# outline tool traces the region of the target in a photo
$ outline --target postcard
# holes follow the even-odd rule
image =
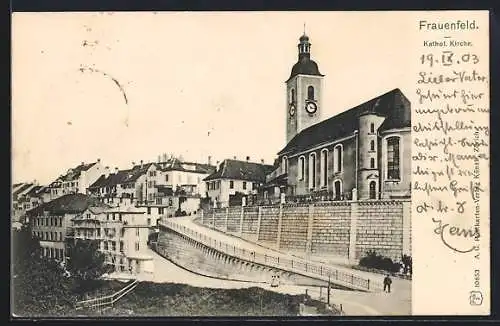
[[[245,317],[320,316],[490,315],[489,165],[489,11],[444,11],[284,12],[108,12],[12,13],[12,238],[11,311],[13,317],[156,316],[241,316]]]

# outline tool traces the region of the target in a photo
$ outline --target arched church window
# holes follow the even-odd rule
[[[293,89],[291,89],[290,100],[291,103],[295,103],[295,90]]]
[[[373,168],[371,169],[375,168],[375,160],[376,159],[372,158],[370,160],[370,168]]]
[[[288,173],[288,160],[286,156],[285,155],[282,159],[282,172],[283,174]]]
[[[371,140],[370,145],[370,150],[373,151],[375,150],[375,144],[374,140]]]
[[[312,86],[308,86],[308,89],[307,94],[308,94],[307,99],[313,101],[315,97],[314,91],[314,87]]]
[[[400,180],[400,141],[399,137],[391,137],[387,139],[387,179],[393,179]]]
[[[309,189],[315,189],[316,187],[316,155],[315,153],[311,153],[309,157]]]
[[[303,180],[304,179],[305,171],[305,158],[306,157],[303,156],[299,157],[299,165],[298,176],[299,180]]]
[[[343,148],[341,144],[339,144],[334,147],[334,171],[335,173],[340,172],[342,172],[343,161],[343,157],[342,152],[343,152]]]
[[[321,186],[323,187],[327,186],[328,174],[328,149],[323,149],[321,152]]]

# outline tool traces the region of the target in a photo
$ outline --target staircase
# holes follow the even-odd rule
[[[92,299],[80,301],[75,304],[75,310],[89,309],[102,311],[113,306],[118,300],[135,289],[139,283],[139,280],[134,280],[128,284],[123,288],[113,294],[105,296],[97,297]]]

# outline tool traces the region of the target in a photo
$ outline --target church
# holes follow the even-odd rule
[[[293,66],[290,75],[286,81],[286,145],[279,151],[274,171],[267,176],[263,191],[264,198],[275,198],[284,193],[287,202],[306,198],[322,200],[371,200],[411,197],[411,113],[410,102],[401,91],[397,88],[325,120],[321,121],[323,82],[324,76],[320,71],[317,63],[311,59],[311,44],[308,36],[304,34],[299,38],[298,51],[298,60]]]

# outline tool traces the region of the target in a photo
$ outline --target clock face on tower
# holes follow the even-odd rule
[[[314,114],[317,110],[317,106],[316,103],[312,102],[306,102],[306,106],[305,107],[306,111],[310,114]]]
[[[290,104],[289,113],[291,117],[293,117],[295,113],[295,106],[292,102],[292,104]]]

